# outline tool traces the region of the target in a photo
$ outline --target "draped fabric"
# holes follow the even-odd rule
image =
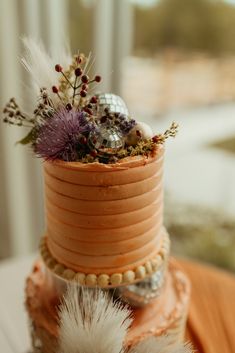
[[[184,272],[188,275],[191,281],[192,289],[187,327],[186,338],[192,342],[197,352],[202,353],[235,353],[235,276],[218,269],[196,263],[181,260],[180,263]]]

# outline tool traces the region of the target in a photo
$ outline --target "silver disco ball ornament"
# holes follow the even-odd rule
[[[122,98],[114,94],[108,93],[97,94],[98,102],[99,115],[102,115],[104,112],[105,108],[108,108],[111,113],[120,113],[127,116],[129,115],[129,113],[126,105]]]
[[[150,277],[143,280],[142,281],[132,285],[120,287],[115,289],[115,296],[121,297],[121,300],[129,304],[133,307],[142,307],[149,303],[160,295],[162,289],[164,285],[165,273],[165,268],[164,264],[161,268]]]
[[[116,128],[111,126],[103,126],[101,125],[98,131],[95,131],[90,134],[89,141],[93,148],[97,149],[100,152],[114,154],[120,149],[124,146],[124,140],[123,136],[120,131]]]

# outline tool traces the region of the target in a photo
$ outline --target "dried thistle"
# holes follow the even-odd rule
[[[63,108],[57,112],[52,118],[45,121],[38,133],[37,141],[35,145],[35,151],[38,156],[43,158],[46,160],[51,160],[60,159],[66,161],[75,161],[80,159],[89,153],[89,149],[86,136],[92,131],[94,130],[95,126],[90,123],[86,118],[83,112],[78,112],[74,110],[68,111]]]

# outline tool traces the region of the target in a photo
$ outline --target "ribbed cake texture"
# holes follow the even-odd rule
[[[115,164],[87,163],[55,161],[56,162],[44,162],[44,172],[47,228],[46,233],[45,244],[52,259],[73,272],[88,275],[94,275],[94,285],[100,284],[99,276],[107,275],[111,278],[113,274],[119,275],[119,284],[129,283],[143,278],[157,270],[168,253],[169,247],[168,235],[163,225],[163,161],[164,149],[161,145],[158,150],[151,156],[144,156],[128,157]],[[112,285],[111,280],[106,285]]]

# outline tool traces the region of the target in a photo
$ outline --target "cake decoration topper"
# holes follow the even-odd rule
[[[126,116],[129,116],[129,112],[127,107],[125,103],[122,98],[114,94],[106,93],[99,93],[101,94],[97,94],[97,96],[99,100],[99,112],[104,112],[107,107],[111,113],[118,113],[122,114]]]
[[[59,348],[58,353],[146,353],[192,353],[190,344],[176,343],[172,343],[172,337],[168,336],[154,337],[147,338],[130,349],[125,346],[125,338],[128,330],[132,322],[131,315],[131,310],[129,309],[119,301],[114,301],[108,293],[98,289],[87,289],[70,284],[60,306],[59,313]]]
[[[47,160],[79,161],[85,163],[95,162],[104,163],[114,163],[125,157],[139,155],[151,155],[169,137],[175,137],[179,125],[175,123],[163,134],[154,135],[151,129],[146,123],[138,122],[130,116],[124,101],[119,97],[111,93],[96,94],[92,93],[96,85],[100,83],[102,79],[100,75],[88,76],[92,64],[91,55],[87,57],[81,53],[69,58],[68,54],[64,54],[63,65],[58,63],[51,67],[53,61],[41,46],[31,39],[23,39],[26,55],[22,60],[23,64],[32,75],[39,90],[38,102],[32,115],[26,114],[18,105],[15,98],[11,98],[3,110],[4,122],[13,125],[26,127],[30,129],[28,133],[19,143],[26,145],[30,144],[37,156]]]

